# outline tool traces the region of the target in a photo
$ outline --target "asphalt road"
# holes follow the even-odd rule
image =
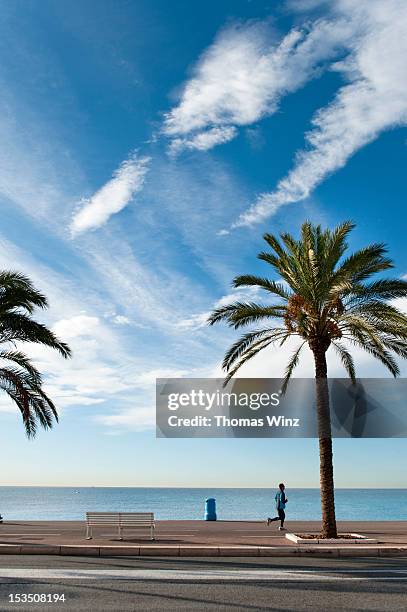
[[[325,611],[348,610],[356,611],[365,610],[407,610],[407,558],[389,559],[359,558],[352,560],[325,559],[197,558],[110,558],[2,555],[0,559],[0,610],[112,611],[143,610],[317,610]],[[10,594],[15,598],[19,594],[21,599],[30,594],[37,597],[64,595],[66,602],[10,603]]]

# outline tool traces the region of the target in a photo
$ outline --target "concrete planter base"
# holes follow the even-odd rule
[[[341,538],[339,533],[339,537],[330,539],[306,538],[299,536],[293,533],[287,533],[285,536],[287,539],[297,544],[315,545],[316,544],[334,544],[338,545],[359,544],[376,544],[377,540],[355,533],[345,534],[341,535],[352,536],[352,537]]]

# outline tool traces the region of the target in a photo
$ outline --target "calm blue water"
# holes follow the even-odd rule
[[[207,497],[215,497],[217,502],[218,519],[231,520],[260,520],[273,512],[275,490],[255,488],[251,489],[149,488],[98,488],[32,487],[0,487],[0,513],[8,520],[68,520],[83,519],[86,511],[153,511],[157,519],[203,519],[204,502]],[[337,489],[336,496],[337,519],[345,520],[407,520],[407,489]],[[318,520],[320,516],[320,504],[319,491],[315,489],[287,489],[286,493],[289,500],[286,511],[288,520]]]

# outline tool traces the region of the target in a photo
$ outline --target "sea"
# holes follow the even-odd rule
[[[119,487],[25,487],[3,486],[0,489],[0,512],[6,520],[83,520],[87,511],[145,511],[154,512],[156,520],[192,520],[203,519],[206,498],[215,498],[218,520],[261,520],[273,513],[275,490],[265,488],[141,488]],[[407,489],[353,489],[336,489],[336,512],[338,520],[407,520]],[[287,519],[296,520],[319,520],[321,515],[319,490],[308,488],[294,488],[285,490],[289,501],[286,508]]]

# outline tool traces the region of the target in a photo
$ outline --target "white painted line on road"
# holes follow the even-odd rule
[[[372,581],[407,580],[407,569],[359,570],[335,570],[335,574],[328,571],[321,572],[305,570],[280,570],[232,569],[228,570],[218,569],[205,570],[165,569],[56,569],[30,568],[0,568],[0,583],[2,579],[27,580],[130,580],[149,581],[153,580],[174,582],[191,581],[198,582],[239,581],[294,581],[301,582]],[[388,576],[378,574],[394,574]]]
[[[164,532],[162,532],[159,534],[156,533],[157,538],[158,537],[165,537],[170,536],[175,537],[179,537],[187,535],[192,537],[196,537],[196,535],[191,533],[185,533],[187,532],[173,534]]]
[[[40,536],[57,535],[63,535],[60,533],[52,532],[48,532],[22,533],[23,532],[16,533],[12,533],[6,532],[1,534],[1,539],[5,538],[6,537],[12,537],[10,536],[17,537],[36,536],[36,537]]]

